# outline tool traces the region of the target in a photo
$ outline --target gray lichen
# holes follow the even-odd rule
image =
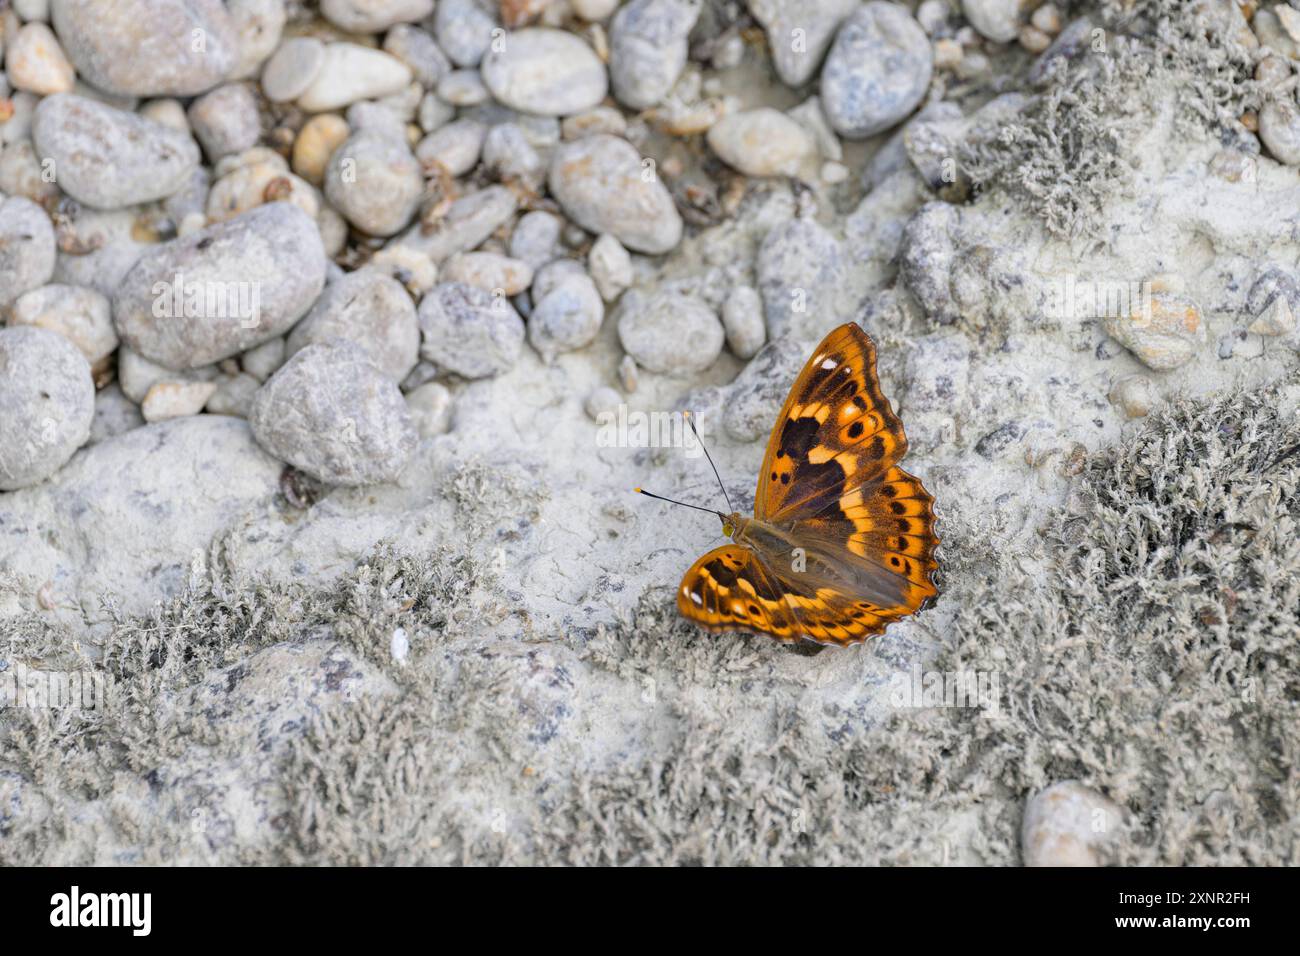
[[[118,619],[100,654],[85,657],[35,622],[10,628],[5,660],[103,668],[114,676],[118,697],[106,712],[16,709],[0,712],[0,863],[84,862],[114,846],[114,858],[139,862],[364,863],[1017,863],[1021,810],[1028,794],[1059,779],[1080,779],[1128,809],[1132,828],[1114,860],[1126,864],[1300,863],[1297,839],[1300,709],[1300,420],[1279,414],[1276,389],[1168,406],[1121,444],[1095,457],[1077,479],[1067,506],[1047,518],[1039,553],[1009,558],[988,526],[955,521],[945,524],[949,620],[927,670],[997,673],[1002,694],[999,708],[898,708],[884,721],[855,722],[818,685],[817,658],[794,657],[775,641],[703,635],[676,618],[671,590],[649,593],[633,617],[594,633],[555,633],[526,641],[481,641],[473,625],[498,584],[462,558],[380,552],[328,586],[255,584],[217,574],[144,619]],[[251,739],[245,714],[192,706],[193,691],[236,684],[241,663],[266,648],[336,642],[392,690],[315,711],[270,742]],[[588,689],[607,683],[654,714],[655,735],[633,747],[571,749],[552,737],[578,701],[570,674],[581,667]],[[220,809],[232,785],[194,782],[183,757],[196,751],[204,764],[255,767],[269,791],[267,818],[240,823]],[[191,806],[196,786],[214,808],[198,841]],[[410,657],[395,660],[389,641],[396,626],[412,634]],[[901,639],[895,634],[861,653],[887,662]],[[567,734],[595,734],[596,725],[569,725]]]

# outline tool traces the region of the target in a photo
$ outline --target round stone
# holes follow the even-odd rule
[[[481,72],[483,82],[496,100],[506,106],[524,112],[550,116],[563,116],[589,109],[600,103],[607,93],[608,83],[605,67],[590,47],[578,37],[565,31],[546,28],[530,28],[507,34],[499,50],[491,49],[482,57]]]
[[[271,102],[286,102],[298,98],[312,85],[324,62],[325,46],[320,40],[310,37],[295,37],[285,40],[267,62],[262,72],[261,81],[263,92]]]
[[[419,163],[404,140],[383,132],[361,131],[351,137],[335,151],[327,166],[324,189],[329,202],[354,226],[370,235],[391,236],[405,227],[415,215],[424,190],[424,182]]]
[[[623,297],[617,332],[623,347],[643,369],[670,375],[688,375],[706,370],[718,357],[724,344],[724,329],[712,309],[695,297],[672,292],[647,297],[629,292]]]
[[[346,340],[357,346],[383,374],[395,382],[400,382],[414,367],[419,358],[420,334],[414,301],[398,281],[375,270],[362,268],[330,282],[307,316],[294,327],[287,340],[286,351],[289,357],[308,345],[338,339]]]
[[[521,352],[525,335],[525,324],[506,297],[460,282],[440,283],[424,297],[417,312],[423,337],[421,353],[428,360],[465,378],[481,378],[495,376],[512,368]]]
[[[362,486],[395,480],[405,466],[419,439],[400,389],[371,363],[367,355],[349,342],[334,342],[308,345],[282,366],[255,395],[248,419],[255,439],[267,452],[329,485]]]
[[[828,120],[837,132],[849,139],[863,139],[893,126],[909,115],[923,100],[929,87],[932,70],[932,48],[923,30],[904,6],[877,0],[861,7],[846,20],[837,34],[822,71],[820,88],[822,103]]]
[[[606,134],[596,134],[561,145],[555,150],[548,177],[551,192],[571,219],[592,233],[611,233],[629,249],[650,254],[664,253],[676,246],[682,237],[683,223],[670,194],[659,178],[653,161],[642,157],[628,141]]]
[[[20,325],[0,330],[0,490],[11,490],[32,485],[54,474],[89,439],[96,394],[88,361],[67,338],[46,329]]]

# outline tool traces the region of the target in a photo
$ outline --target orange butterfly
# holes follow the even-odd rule
[[[680,614],[710,630],[759,632],[790,643],[803,638],[822,644],[851,645],[883,632],[887,625],[926,606],[937,595],[933,498],[916,478],[897,466],[908,448],[903,426],[879,388],[874,342],[857,324],[843,324],[820,343],[797,379],[770,436],[758,484],[753,518],[719,512],[724,534],[735,541],[710,551],[694,563],[682,580],[677,601]]]

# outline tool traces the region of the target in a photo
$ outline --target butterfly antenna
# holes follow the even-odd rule
[[[639,487],[634,489],[634,492],[656,499],[677,505],[679,505],[713,514],[725,519],[725,515],[713,509],[695,505],[651,493]]]
[[[683,415],[699,442],[714,473],[728,506],[729,511],[735,511],[730,501],[729,496],[723,483],[716,467],[694,423],[693,417],[689,411],[684,411]]]

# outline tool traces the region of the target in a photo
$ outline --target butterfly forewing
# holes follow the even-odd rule
[[[920,608],[937,593],[932,578],[936,568],[933,499],[917,479],[896,465],[908,448],[903,426],[879,387],[874,343],[859,326],[848,323],[827,335],[798,377],[774,427],[760,475],[755,507],[755,517],[783,529],[802,560],[794,562],[785,554],[758,554],[788,593],[796,593],[794,613],[813,640],[852,643],[883,631],[887,624]]]

